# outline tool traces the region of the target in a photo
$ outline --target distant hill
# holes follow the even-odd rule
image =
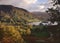
[[[50,16],[49,17],[48,13],[44,12],[32,12],[34,16],[40,19],[41,20],[47,20]]]

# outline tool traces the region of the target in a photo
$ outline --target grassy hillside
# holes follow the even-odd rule
[[[15,7],[8,5],[0,5],[0,15],[3,16],[5,16],[3,17],[8,19],[9,17],[10,20],[13,19],[12,23],[14,20],[16,24],[16,22],[18,22],[22,21],[23,23],[23,21],[27,22],[38,21],[38,20],[31,15],[32,14],[27,11],[27,10],[20,8]],[[2,16],[1,18],[3,19]]]
[[[32,27],[26,24],[30,23],[28,22],[33,22],[40,21],[38,19],[33,17],[31,14],[31,12],[30,14],[27,10],[20,8],[19,8],[9,5],[0,5],[0,37],[1,43],[25,43],[25,42],[22,37],[22,35],[27,35],[31,34],[30,28]]]

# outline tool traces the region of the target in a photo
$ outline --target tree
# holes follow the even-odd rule
[[[60,4],[60,0],[52,0],[54,3],[54,5]]]
[[[52,8],[48,8],[48,11],[46,12],[48,12],[50,16],[49,20],[54,23],[56,20],[58,23],[58,25],[57,26],[53,26],[51,27],[52,26],[48,27],[48,31],[49,31],[51,35],[49,36],[56,39],[57,37],[57,41],[59,39],[60,40],[59,38],[60,34],[59,30],[60,32],[60,0],[52,0],[53,2],[54,3]],[[51,30],[50,32],[49,27]],[[55,8],[54,9],[54,7],[55,7]],[[60,42],[60,41],[59,40],[59,42]]]
[[[60,6],[59,8],[60,2],[59,4],[60,0],[52,0],[54,3],[52,8],[48,8],[48,11],[46,12],[48,12],[50,16],[49,20],[52,22],[56,22],[54,21],[60,22]],[[55,9],[53,8],[56,7]]]

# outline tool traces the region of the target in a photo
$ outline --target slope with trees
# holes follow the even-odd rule
[[[48,9],[47,13],[48,12],[50,16],[50,19],[47,19],[53,23],[56,21],[58,24],[57,26],[50,26],[48,27],[48,31],[49,31],[51,35],[50,39],[54,41],[56,42],[54,43],[60,43],[59,39],[60,41],[59,37],[60,39],[60,0],[52,0],[53,2],[53,7],[52,8],[48,8]]]
[[[30,32],[31,26],[30,25],[26,25],[30,22],[36,21],[40,21],[36,18],[35,20],[35,17],[32,16],[31,13],[24,9],[15,7],[10,5],[0,5],[0,42],[3,43],[25,43],[25,42],[22,36],[24,35],[28,35],[31,34],[31,30]]]

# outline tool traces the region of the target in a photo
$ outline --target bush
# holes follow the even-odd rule
[[[33,26],[33,28],[31,30],[33,36],[42,37],[48,37],[49,36],[49,32],[47,30],[47,26],[41,25],[37,25],[39,26]]]

